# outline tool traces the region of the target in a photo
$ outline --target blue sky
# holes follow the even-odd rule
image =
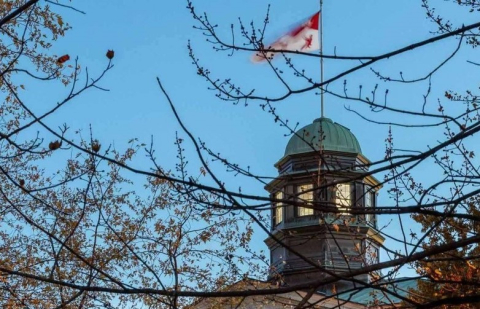
[[[271,117],[260,110],[254,101],[248,107],[236,106],[217,100],[191,64],[186,46],[190,39],[201,62],[220,78],[231,77],[246,89],[254,88],[261,94],[283,93],[279,83],[272,79],[272,74],[267,66],[250,65],[248,53],[237,52],[233,58],[214,51],[197,30],[192,29],[193,22],[183,1],[141,1],[142,5],[128,1],[116,1],[114,6],[111,2],[83,1],[75,5],[88,13],[83,15],[66,11],[66,18],[74,28],[51,50],[58,54],[68,53],[72,56],[78,56],[83,67],[88,66],[91,72],[99,72],[106,63],[105,53],[107,49],[115,49],[114,69],[101,84],[110,89],[109,93],[93,92],[81,98],[81,103],[70,106],[64,113],[74,115],[80,126],[90,123],[107,138],[119,142],[122,136],[149,139],[152,133],[161,145],[171,145],[174,131],[179,129],[154,80],[158,76],[162,80],[190,129],[220,151],[229,155],[255,152],[259,147],[268,146],[269,153],[258,158],[248,158],[249,165],[264,169],[281,156],[286,140],[283,136],[284,131],[273,123]],[[395,5],[389,1],[347,1],[324,1],[324,52],[331,54],[335,51],[340,55],[374,55],[393,50],[429,37],[435,28],[425,17],[418,0]],[[208,12],[211,20],[219,25],[219,32],[224,38],[229,39],[229,25],[241,17],[247,23],[252,20],[261,25],[268,1],[211,1],[196,2],[196,10]],[[403,71],[405,76],[415,76],[426,72],[435,65],[437,60],[455,48],[455,40],[443,43],[378,63],[374,67],[390,75]],[[378,139],[372,140],[372,127],[344,110],[344,106],[353,104],[326,96],[326,115],[350,128],[358,137],[366,155],[373,159],[384,154],[377,152],[378,145],[382,145],[387,129],[376,129]],[[363,85],[364,92],[379,82],[381,92],[389,87],[393,105],[414,107],[419,101],[419,91],[425,91],[425,85],[404,87],[377,81],[367,68],[348,77],[348,88],[356,95],[358,85]],[[317,1],[302,1],[295,3],[282,1],[271,6],[271,22],[267,31],[275,35],[318,9]],[[280,113],[292,122],[311,123],[319,110],[319,98],[312,94],[304,94],[276,104]],[[356,63],[345,61],[325,61],[325,74],[326,78]],[[317,60],[296,58],[296,65],[303,67],[315,77],[319,75]],[[446,88],[459,88],[453,79],[435,79],[437,95],[443,93]],[[332,90],[342,90],[343,78],[330,86]],[[455,65],[451,65],[442,71],[451,72]],[[377,145],[376,149],[366,146],[371,142]],[[235,144],[228,143],[228,139],[235,139]],[[246,156],[240,155],[236,160],[241,160]]]
[[[232,58],[225,53],[215,52],[199,31],[192,28],[194,22],[186,8],[186,1],[102,1],[85,0],[74,2],[75,7],[88,13],[84,15],[65,9],[59,9],[74,28],[52,48],[52,53],[60,55],[68,53],[72,58],[78,56],[82,67],[88,67],[90,74],[98,74],[107,63],[105,53],[109,48],[115,51],[114,68],[100,83],[110,92],[92,91],[84,95],[47,121],[54,126],[67,121],[72,128],[86,130],[91,123],[95,136],[104,144],[112,143],[121,148],[132,136],[148,143],[153,135],[159,161],[166,169],[174,168],[176,161],[175,134],[180,128],[156,84],[156,76],[162,80],[187,127],[213,149],[232,161],[245,166],[262,175],[276,176],[273,164],[282,157],[288,138],[283,135],[289,132],[273,122],[273,118],[259,107],[259,102],[251,101],[247,107],[218,100],[203,79],[198,76],[188,56],[187,43],[189,39],[200,61],[218,78],[232,78],[244,89],[255,88],[260,95],[280,94],[285,91],[267,66],[250,64],[250,53],[236,52]],[[325,0],[323,14],[324,38],[324,53],[351,56],[379,55],[431,37],[435,27],[426,17],[420,1],[350,0]],[[366,156],[373,161],[383,158],[388,126],[379,126],[366,122],[344,108],[349,106],[379,121],[404,121],[401,116],[387,113],[372,114],[366,107],[326,95],[326,116],[348,127],[357,137]],[[246,23],[253,21],[259,26],[263,20],[269,0],[207,0],[194,3],[198,12],[206,11],[212,23],[219,25],[218,32],[227,41],[230,37],[230,23],[238,30],[238,16]],[[405,77],[417,77],[425,74],[456,48],[456,38],[445,41],[377,63],[372,67],[396,78],[401,70]],[[364,94],[378,83],[380,95],[389,88],[389,105],[420,111],[424,94],[428,86],[425,82],[413,85],[389,84],[377,80],[369,69],[365,68],[347,77],[349,93],[354,96],[358,93],[358,86],[362,84]],[[429,109],[435,112],[437,99],[443,100],[445,90],[463,91],[478,87],[477,69],[466,63],[465,59],[474,60],[472,48],[466,47],[434,77]],[[271,7],[267,36],[271,38],[318,10],[318,1],[275,1]],[[319,116],[319,97],[312,92],[292,97],[275,105],[280,115],[293,123],[300,122],[300,127],[310,123]],[[426,149],[442,137],[442,130],[418,130],[393,128],[397,148]],[[264,195],[263,186],[259,183],[233,177],[217,165],[216,170],[232,190],[242,186],[245,192]],[[35,108],[39,110],[61,98],[64,94],[34,87],[28,95],[36,99]],[[458,24],[472,22],[474,16],[464,15],[453,5],[442,4],[439,12]],[[325,60],[325,78],[330,77],[359,62],[351,61]],[[315,77],[319,76],[318,60],[295,57],[293,62]],[[419,166],[419,177],[428,182],[433,175],[425,176],[430,166]],[[344,77],[330,85],[329,89],[342,93]],[[196,174],[199,165],[190,151],[192,173]],[[391,205],[385,193],[380,198],[380,204]],[[260,246],[265,235],[258,233],[257,238]],[[287,79],[296,84],[296,80],[286,71]],[[139,159],[139,167],[146,167],[145,162]]]

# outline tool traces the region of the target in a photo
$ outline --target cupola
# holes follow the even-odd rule
[[[322,117],[296,131],[288,141],[284,155],[276,164],[279,175],[265,187],[273,199],[271,215],[271,236],[265,240],[270,250],[271,271],[270,278],[286,285],[319,279],[328,274],[360,269],[379,260],[379,250],[384,240],[376,228],[376,217],[372,214],[359,214],[359,209],[371,209],[375,207],[380,183],[368,173],[370,161],[362,155],[360,144],[354,134],[346,127],[327,118]],[[349,288],[350,282],[341,282],[335,287],[325,285],[318,292],[327,293],[333,289],[339,291]],[[357,279],[367,282],[370,276],[364,275]]]

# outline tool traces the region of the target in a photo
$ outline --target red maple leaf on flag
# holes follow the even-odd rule
[[[313,40],[313,35],[308,36],[310,37],[306,37],[304,38],[305,42],[304,44],[301,48],[301,50],[307,49],[311,48]]]

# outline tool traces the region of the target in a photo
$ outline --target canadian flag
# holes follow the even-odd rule
[[[262,62],[273,58],[277,52],[284,51],[292,51],[309,52],[320,49],[319,32],[319,24],[320,12],[318,12],[312,16],[304,23],[278,39],[267,48],[256,52],[252,59],[253,62]]]

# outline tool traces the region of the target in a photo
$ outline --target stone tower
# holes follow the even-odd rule
[[[384,239],[377,230],[375,215],[369,214],[352,214],[356,208],[375,208],[377,193],[380,188],[379,183],[374,177],[366,175],[370,161],[362,155],[360,146],[354,134],[347,128],[327,118],[320,118],[299,130],[289,140],[284,155],[276,164],[278,176],[265,187],[273,199],[286,201],[272,204],[271,232],[274,237],[268,237],[265,241],[270,251],[271,270],[269,276],[271,280],[287,285],[320,279],[325,276],[325,270],[336,273],[358,269],[379,262],[379,249]],[[335,286],[324,285],[318,292],[329,293],[333,290],[340,291],[351,287],[351,282],[337,282]],[[357,277],[360,281],[370,281],[369,274]],[[292,252],[288,247],[301,254],[308,262]],[[286,244],[282,247],[274,238]]]

